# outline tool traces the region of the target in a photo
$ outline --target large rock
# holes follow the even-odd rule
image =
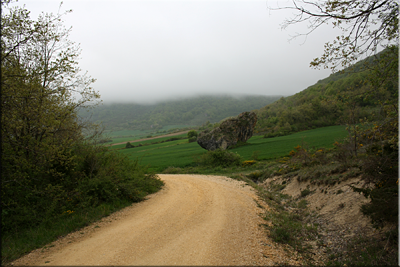
[[[257,121],[257,115],[253,112],[243,112],[235,118],[228,119],[221,123],[219,127],[215,128],[212,130],[207,130],[200,132],[197,138],[198,144],[203,148],[209,150],[214,150],[220,148],[225,150],[226,149],[237,144],[238,141],[245,142],[253,135],[253,131]]]

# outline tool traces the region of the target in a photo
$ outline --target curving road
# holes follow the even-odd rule
[[[135,204],[109,217],[103,219],[103,224],[97,223],[50,245],[48,249],[38,250],[14,262],[15,265],[104,265],[242,265],[273,265],[278,254],[275,247],[269,240],[264,230],[260,226],[263,222],[259,215],[262,211],[254,201],[257,197],[251,187],[247,186],[242,182],[236,181],[225,177],[196,175],[158,175],[166,182],[163,190],[149,197],[146,201]]]

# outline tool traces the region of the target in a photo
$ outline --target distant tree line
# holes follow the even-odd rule
[[[106,129],[115,130],[123,129],[156,130],[168,125],[188,125],[199,126],[209,121],[213,123],[217,122],[227,117],[235,116],[243,112],[261,108],[279,99],[279,96],[249,96],[238,98],[227,96],[201,96],[193,98],[166,102],[150,105],[144,105],[132,103],[128,104],[114,104],[98,106],[93,110],[92,114],[82,113],[80,115],[91,120],[98,123],[102,122]]]

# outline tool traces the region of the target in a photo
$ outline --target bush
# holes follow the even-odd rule
[[[129,149],[130,148],[134,148],[134,146],[129,142],[127,142],[125,148]]]
[[[242,163],[242,159],[240,155],[236,153],[225,150],[218,149],[213,151],[209,151],[205,153],[198,158],[197,157],[196,161],[199,165],[206,166],[210,166],[215,167],[219,166],[223,167],[236,166],[240,166]]]
[[[165,140],[166,142],[179,140],[186,139],[185,137],[173,137]]]
[[[353,187],[353,190],[362,193],[366,197],[370,198],[372,200],[362,206],[361,211],[370,218],[375,227],[382,227],[387,223],[394,224],[398,224],[398,151],[388,145],[385,147],[379,147],[376,152],[373,146],[369,155],[363,159],[363,173],[362,178],[368,182],[372,183],[375,187],[371,188],[357,188]]]
[[[197,137],[195,136],[191,137],[190,137],[188,141],[189,143],[196,142],[197,141]]]
[[[189,131],[187,135],[188,135],[188,139],[190,140],[191,138],[195,137],[195,140],[197,140],[198,133],[196,132],[198,131],[192,130],[190,131]]]
[[[243,161],[242,164],[243,167],[254,165],[256,162],[255,160],[245,160],[247,161]]]
[[[253,160],[258,160],[259,159],[259,155],[260,151],[253,151],[251,158]]]
[[[255,171],[247,175],[247,177],[255,182],[257,182],[259,179],[263,174],[263,172],[259,171]]]
[[[157,191],[164,183],[154,174],[148,173],[147,168],[140,165],[137,160],[133,161],[118,152],[110,151],[104,147],[97,147],[83,144],[77,146],[70,153],[74,156],[69,168],[63,171],[62,176],[56,176],[52,172],[40,177],[30,176],[31,184],[24,186],[14,185],[10,187],[2,186],[2,232],[15,232],[27,228],[35,227],[41,224],[50,222],[68,213],[94,208],[104,203],[111,203],[117,200],[134,202],[142,200],[146,195]],[[55,163],[54,168],[62,168]]]
[[[167,174],[177,174],[182,173],[182,169],[178,167],[169,167],[165,169],[162,173]]]
[[[301,197],[304,197],[314,192],[312,191],[307,188],[307,189],[302,190],[301,193]]]

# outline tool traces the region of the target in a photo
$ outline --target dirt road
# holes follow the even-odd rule
[[[75,233],[69,235],[47,246],[49,248],[37,250],[14,262],[13,265],[104,265],[238,265],[273,265],[282,261],[283,253],[281,249],[271,242],[260,224],[265,223],[258,214],[263,211],[254,200],[258,199],[252,188],[241,182],[224,177],[196,175],[160,175],[161,179],[165,181],[165,187],[159,192],[150,196],[148,200],[133,205]]]

